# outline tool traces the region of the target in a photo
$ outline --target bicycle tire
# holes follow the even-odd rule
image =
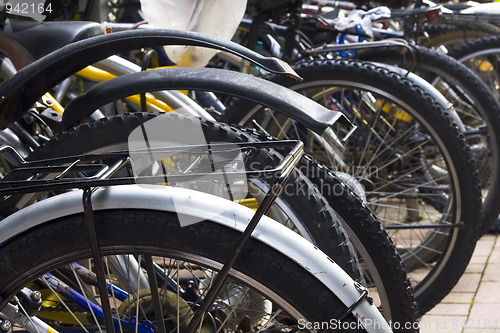
[[[341,218],[342,224],[355,248],[363,253],[358,255],[362,265],[374,265],[379,275],[380,282],[376,283],[372,281],[376,286],[383,285],[391,307],[391,313],[396,314],[391,317],[395,322],[410,322],[419,315],[418,304],[415,299],[408,297],[409,293],[413,294],[411,283],[400,256],[387,233],[378,220],[354,192],[327,168],[321,165],[310,156],[306,155],[301,161],[299,167],[305,174],[311,173],[319,176],[310,178],[317,188],[322,188],[326,186],[339,189],[335,195],[325,195],[328,202]],[[367,251],[375,251],[376,255],[370,255]]]
[[[102,254],[107,255],[128,253],[153,256],[158,264],[174,266],[163,266],[164,275],[174,271],[172,278],[179,280],[180,268],[192,275],[193,282],[200,281],[200,277],[207,268],[216,271],[222,266],[241,233],[210,221],[205,221],[186,227],[180,227],[177,214],[173,213],[130,209],[131,210],[107,210],[94,212],[94,216]],[[269,319],[276,324],[286,325],[289,319],[291,325],[297,325],[297,320],[304,317],[309,322],[326,322],[347,310],[329,289],[312,274],[292,260],[271,247],[252,237],[231,271],[229,283],[240,282],[239,286],[246,286],[282,306],[284,320]],[[56,270],[66,264],[92,256],[89,244],[90,240],[87,223],[84,214],[77,214],[47,222],[23,233],[3,244],[0,265],[6,274],[0,278],[2,300],[10,300],[20,289],[47,272],[58,274]],[[142,289],[140,293],[132,293],[127,300],[136,297],[141,300],[141,311],[139,319],[150,319],[152,327],[157,328],[153,312],[149,317],[147,294]],[[178,324],[183,325],[182,319],[191,314],[186,300],[177,297],[177,316],[174,309],[172,316],[179,317]],[[118,310],[122,318],[128,318],[134,313],[127,315],[128,311],[135,310],[120,306]],[[250,325],[242,313],[234,325]],[[167,324],[176,326],[175,319],[168,320],[169,312],[164,309]],[[214,311],[214,318],[224,324],[222,315],[217,316],[218,311]],[[233,284],[223,289],[226,293],[234,289]],[[309,292],[297,292],[297,286],[301,286]],[[186,265],[196,265],[198,271],[193,271]],[[250,306],[249,301],[244,301],[244,306]],[[51,251],[39,251],[50,247]],[[220,303],[220,312],[225,309]],[[84,284],[80,291],[89,286]],[[227,300],[221,293],[220,299]],[[167,257],[162,262],[159,257]],[[31,288],[39,284],[35,281]],[[214,321],[206,325],[216,325]],[[346,322],[355,320],[351,317]]]
[[[454,58],[465,65],[475,73],[481,78],[483,77],[482,72],[485,71],[478,72],[477,67],[470,63],[471,59],[474,57],[498,53],[500,49],[500,41],[499,36],[490,36],[482,38],[476,39],[463,44],[456,48],[450,51],[448,55]]]
[[[413,51],[416,57],[414,63],[411,56],[403,57],[398,50],[394,48],[362,51],[356,57],[362,60],[380,62],[398,66],[415,72],[434,85],[452,104],[465,125],[465,133],[466,139],[470,138],[470,144],[478,166],[483,193],[483,205],[480,234],[482,235],[490,229],[500,213],[500,173],[498,169],[500,162],[500,105],[482,81],[468,68],[451,57],[428,48],[416,47]],[[486,127],[487,132],[483,133]],[[459,94],[455,93],[454,88]]]
[[[463,44],[453,49],[449,52],[449,56],[453,57],[458,61],[463,64],[476,74],[486,85],[491,93],[495,96],[496,100],[500,100],[500,92],[496,85],[498,69],[498,56],[500,53],[500,39],[496,36],[490,36],[473,40]],[[500,220],[497,215],[489,229],[482,229],[483,234],[487,232],[498,233],[500,230]]]
[[[390,320],[400,323],[414,321],[417,313],[416,304],[410,295],[413,293],[410,281],[407,275],[402,261],[389,236],[376,217],[366,206],[354,191],[353,191],[329,169],[321,164],[309,155],[304,155],[298,166],[302,173],[309,178],[317,189],[335,189],[331,191],[321,191],[330,205],[341,219],[342,224],[355,248],[359,252],[358,257],[363,267],[370,265],[375,267],[378,277],[367,277],[366,274],[370,275],[370,269],[365,269],[365,279],[369,286],[371,282],[377,286],[377,291],[383,288],[391,308]],[[251,128],[240,129],[261,140],[274,139]],[[380,279],[376,284],[373,278]],[[395,329],[396,333],[401,330]],[[387,311],[383,309],[383,314]]]
[[[500,51],[500,41],[499,36],[490,36],[471,41],[460,46],[450,51],[449,56],[454,58],[458,61],[463,64],[478,76],[486,85],[489,90],[490,90],[497,100],[500,100],[500,93],[498,87],[495,85],[497,64]]]
[[[421,316],[443,299],[456,283],[464,271],[474,248],[479,227],[478,219],[481,211],[480,188],[475,164],[463,137],[443,109],[439,106],[419,88],[400,75],[395,74],[386,69],[375,65],[350,60],[320,61],[322,60],[299,63],[293,68],[305,80],[300,83],[292,82],[273,76],[268,79],[299,92],[305,93],[308,85],[317,85],[318,96],[322,96],[322,86],[331,86],[339,85],[378,92],[385,91],[384,98],[397,96],[397,105],[404,105],[403,109],[418,119],[421,128],[431,129],[432,137],[437,138],[438,151],[447,151],[445,158],[450,160],[445,164],[451,172],[453,192],[452,196],[458,200],[460,209],[455,208],[452,218],[446,221],[464,222],[464,229],[450,231],[448,240],[436,235],[429,238],[422,238],[428,243],[423,243],[423,248],[430,244],[441,253],[439,261],[428,249],[418,251],[422,258],[411,255],[406,246],[400,252],[411,277],[418,306],[418,312]],[[258,107],[247,102],[237,105],[228,112],[228,122],[242,125],[249,124]],[[417,265],[429,266],[427,261],[435,261],[439,267],[428,267],[429,271],[425,278],[416,280],[411,272]],[[375,210],[375,214],[384,225],[385,217]],[[351,140],[363,137],[355,133],[351,136]],[[412,215],[415,209],[410,206],[406,210]],[[295,134],[292,120],[290,133]],[[362,122],[358,122],[358,126],[367,127]],[[287,129],[280,128],[280,134]],[[402,219],[399,223],[407,224]],[[338,109],[337,105],[330,106]],[[313,152],[312,156],[318,159]]]
[[[422,37],[419,44],[423,46],[434,48],[445,48],[444,51],[450,51],[454,48],[459,46],[462,44],[475,39],[482,38],[488,36],[500,34],[500,29],[499,27],[487,22],[443,22],[438,20],[437,22],[431,22],[424,27],[424,31],[427,33],[428,37]]]
[[[377,276],[377,288],[383,288],[387,299],[385,304],[389,303],[390,309],[386,308],[383,312],[387,319],[398,323],[415,322],[416,314],[411,287],[399,257],[392,243],[388,240],[387,235],[366,208],[357,210],[360,204],[358,199],[349,191],[342,192],[342,201],[337,205],[333,218],[324,197],[318,197],[317,191],[310,182],[299,170],[292,174],[289,183],[293,184],[292,193],[303,193],[303,195],[287,195],[286,190],[282,194],[290,206],[299,213],[302,222],[315,225],[307,229],[318,229],[312,236],[319,238],[314,240],[319,248],[326,252],[337,261],[335,253],[330,250],[333,244],[342,244],[348,242],[348,238],[333,225],[338,216],[343,220],[354,218],[352,223],[356,224],[360,221],[371,225],[364,228],[357,228],[353,233],[360,233],[364,234],[355,245],[356,250],[364,253],[365,262],[373,261],[371,269],[373,276]],[[63,134],[34,152],[31,158],[36,159],[64,155],[74,150],[73,144],[82,146],[80,138],[85,137],[90,139],[84,145],[95,148],[100,144],[112,144],[127,137],[129,132],[147,120],[153,119],[156,115],[149,113],[138,113],[111,117],[82,125]],[[213,126],[219,140],[235,142],[259,141],[273,139],[248,130],[239,130],[228,125],[206,122],[206,126]],[[281,160],[281,156],[276,152],[269,150],[262,159],[254,157],[254,161],[260,162],[256,168],[275,165]],[[352,252],[344,253],[346,246],[338,246],[342,256],[352,257]],[[320,224],[315,224],[313,216],[319,214],[323,215]],[[121,133],[116,136],[109,137],[108,132]],[[345,208],[346,200],[351,204],[352,208]],[[316,207],[317,212],[311,212],[312,207]],[[365,239],[369,238],[370,242],[364,243]],[[352,260],[347,263],[352,267]],[[299,191],[294,189],[305,189]],[[332,200],[337,203],[336,198]],[[173,117],[177,115],[167,115]]]
[[[344,231],[339,227],[334,214],[325,203],[324,198],[318,193],[314,189],[305,177],[298,172],[294,172],[278,200],[293,214],[299,219],[308,235],[304,235],[305,238],[314,243],[335,260],[354,280],[362,281],[362,274],[351,245]],[[154,119],[159,114],[151,113],[133,113],[135,114],[120,115],[102,119],[98,121],[86,123],[63,133],[59,136],[48,142],[29,156],[29,160],[52,158],[87,153],[91,151],[126,142],[131,132],[146,121]],[[237,131],[221,124],[205,121],[201,121],[202,126],[206,139],[210,142],[234,142],[238,140]],[[277,162],[272,152],[262,149],[260,154],[251,159],[256,162],[255,167]],[[185,117],[172,113],[160,115],[171,118]],[[306,190],[302,192],[294,191],[294,187]],[[110,132],[115,134],[109,136]]]
[[[494,41],[498,39],[498,36],[484,36],[486,37],[476,39],[463,44],[460,48],[453,49],[453,55],[449,55],[456,59],[460,57],[460,56],[464,56],[477,51],[481,51],[486,48],[494,48],[499,43]],[[458,51],[459,49],[463,49],[467,51]]]

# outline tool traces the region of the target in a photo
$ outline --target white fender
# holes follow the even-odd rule
[[[220,213],[210,217],[214,222],[242,232],[254,214],[253,210],[227,200],[207,194],[186,189],[151,185],[147,187],[134,185],[126,185],[98,189],[92,195],[92,204],[94,211],[110,209],[149,209],[175,212],[203,220],[207,218],[207,212],[219,211]],[[350,306],[359,298],[360,292],[355,286],[355,282],[336,264],[321,251],[297,234],[279,223],[264,216],[251,236],[255,238],[280,252],[293,260],[313,275],[332,291],[345,305]],[[28,229],[60,217],[83,212],[82,197],[82,191],[76,190],[71,192],[52,197],[27,207],[5,218],[0,224],[0,244]],[[368,332],[391,332],[389,326],[376,307],[365,300],[352,312],[363,324]]]

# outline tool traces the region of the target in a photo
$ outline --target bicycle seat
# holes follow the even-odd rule
[[[101,25],[95,22],[77,21],[61,21],[41,22],[27,21],[23,20],[7,19],[4,32],[18,42],[32,54],[36,58],[40,58],[47,54],[60,48],[70,43],[90,37],[103,34],[103,29]]]

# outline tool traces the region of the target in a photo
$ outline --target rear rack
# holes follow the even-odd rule
[[[8,197],[14,194],[76,189],[82,189],[82,204],[91,240],[91,245],[95,268],[98,273],[98,285],[101,290],[106,290],[105,272],[99,242],[92,203],[93,188],[101,186],[132,184],[162,184],[173,181],[192,180],[207,174],[199,171],[192,162],[186,170],[195,172],[187,174],[177,174],[161,173],[149,176],[135,176],[110,178],[123,166],[129,164],[133,166],[132,153],[140,158],[149,158],[150,162],[160,153],[167,158],[170,154],[192,155],[195,162],[200,155],[206,155],[210,161],[211,174],[222,176],[229,191],[228,177],[235,174],[256,177],[267,175],[275,178],[264,198],[261,202],[225,263],[215,278],[211,288],[191,320],[192,332],[206,312],[213,304],[222,286],[239,255],[261,218],[269,209],[281,191],[303,154],[303,143],[299,141],[273,141],[249,143],[196,145],[136,150],[74,156],[28,162],[23,161],[0,182],[0,195]],[[218,160],[218,153],[241,152],[247,161],[261,148],[288,148],[288,152],[279,165],[270,169],[228,172],[214,172],[223,161]],[[105,293],[101,300],[103,307],[104,319],[107,331],[113,330],[114,324],[109,299]],[[0,152],[11,152],[10,149],[0,149]],[[159,161],[164,164],[163,158]],[[223,170],[229,170],[223,166]]]
[[[160,154],[167,156],[180,153],[184,155],[198,156],[206,154],[209,159],[224,153],[234,152],[235,147],[243,153],[247,161],[261,149],[288,149],[289,153],[278,166],[269,169],[222,172],[211,171],[220,168],[228,161],[218,161],[211,164],[212,170],[194,169],[189,173],[183,174],[168,174],[160,173],[152,175],[133,175],[111,178],[116,171],[131,163],[129,150],[117,151],[104,153],[77,155],[65,157],[31,161],[19,160],[19,165],[6,175],[0,183],[0,195],[9,195],[53,191],[60,191],[80,188],[134,184],[162,184],[167,182],[174,182],[193,181],[208,174],[244,176],[252,178],[259,177],[279,177],[295,159],[297,155],[303,156],[301,151],[303,144],[299,141],[288,140],[284,141],[248,142],[231,144],[221,143],[210,144],[208,151],[206,145],[196,145],[146,149],[133,151],[134,156],[142,156],[147,157]]]

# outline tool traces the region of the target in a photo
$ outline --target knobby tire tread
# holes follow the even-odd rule
[[[479,114],[486,123],[488,130],[488,140],[493,152],[488,163],[493,169],[493,180],[488,189],[488,198],[483,204],[481,222],[480,235],[485,234],[496,220],[500,212],[500,174],[497,169],[500,164],[500,104],[488,90],[487,86],[467,67],[457,62],[454,58],[425,47],[415,47],[416,63],[413,63],[410,56],[403,57],[397,49],[391,48],[360,52],[356,57],[363,60],[394,64],[418,73],[430,83],[437,77],[442,77],[445,82],[457,83],[473,101],[478,107]]]
[[[286,186],[291,186],[292,192],[291,196],[284,192],[280,197],[287,202],[290,207],[299,217],[302,222],[306,224],[306,228],[322,250],[329,255],[354,279],[359,281],[363,280],[361,271],[351,244],[343,229],[338,225],[337,220],[321,195],[317,193],[310,182],[298,171],[294,171]],[[86,123],[63,133],[32,153],[28,158],[34,160],[83,153],[101,147],[119,142],[126,142],[130,132],[143,123],[159,115],[152,113],[135,113],[126,115],[120,115],[102,119],[98,121]],[[250,138],[240,133],[236,128],[227,125],[202,120],[202,124],[207,140],[226,142],[246,141]],[[262,149],[259,155],[252,159],[262,166],[271,165],[275,166],[280,163],[279,156],[271,151]],[[162,117],[177,117],[177,114],[162,114]],[[299,190],[306,189],[296,195],[293,191],[295,187]]]
[[[479,177],[473,157],[466,143],[465,138],[451,118],[439,104],[420,88],[407,79],[382,67],[349,59],[339,60],[314,60],[297,64],[292,68],[306,81],[320,81],[332,79],[341,79],[354,84],[362,83],[368,86],[373,86],[375,81],[377,89],[383,89],[394,96],[399,96],[403,93],[405,98],[412,98],[414,102],[407,102],[412,106],[421,104],[420,110],[426,114],[421,116],[434,130],[436,135],[446,139],[440,141],[446,143],[449,154],[453,161],[453,166],[458,174],[459,186],[458,190],[461,197],[461,220],[465,222],[465,227],[459,230],[457,239],[450,258],[445,265],[442,274],[425,290],[419,290],[419,286],[415,289],[418,314],[421,316],[430,310],[446,296],[456,284],[464,272],[471,257],[479,234],[481,210],[481,197]],[[228,114],[227,122],[238,124],[255,105],[245,102],[234,106]],[[293,89],[296,83],[286,78],[271,75],[267,78],[274,82]]]

